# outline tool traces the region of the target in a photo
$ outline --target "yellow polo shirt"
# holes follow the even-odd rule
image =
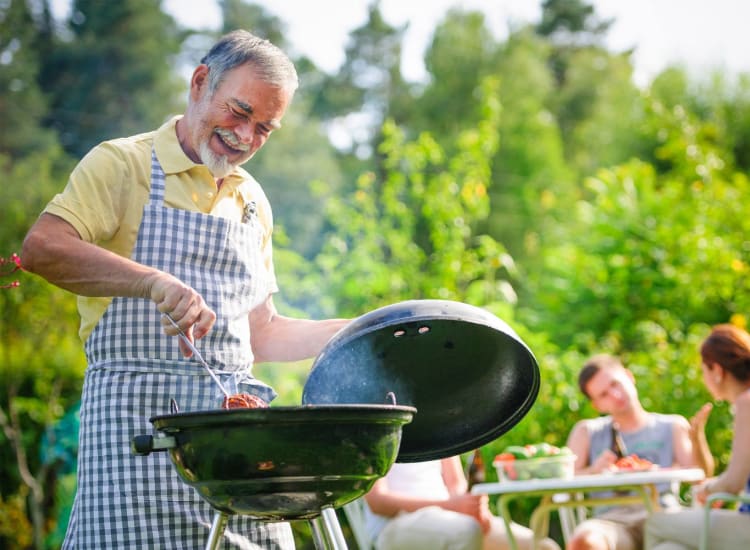
[[[177,116],[171,119],[155,131],[104,142],[93,148],[74,169],[63,192],[55,196],[46,207],[45,212],[59,216],[72,225],[84,240],[126,257],[130,258],[136,241],[144,206],[148,203],[151,175],[151,152],[153,146],[166,176],[164,201],[166,207],[201,212],[241,222],[244,205],[251,200],[256,202],[259,219],[263,228],[263,257],[272,280],[271,291],[277,291],[273,270],[271,238],[273,223],[270,205],[260,185],[241,167],[223,179],[222,187],[218,191],[214,179],[205,165],[193,163],[184,153],[178,142],[176,131]],[[80,337],[85,341],[111,302],[111,298],[78,296],[78,307],[81,318]]]

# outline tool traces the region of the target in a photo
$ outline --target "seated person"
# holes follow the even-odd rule
[[[460,550],[497,550],[509,548],[503,520],[494,516],[489,511],[487,495],[474,495],[467,492],[467,481],[462,468],[460,456],[438,460],[415,463],[396,463],[386,476],[378,480],[365,498],[367,505],[367,528],[377,550],[437,550],[441,549]],[[519,549],[532,549],[533,537],[531,530],[513,523],[512,527]],[[559,546],[551,539],[544,539],[538,547],[544,550],[559,550]]]
[[[597,411],[607,415],[580,421],[571,430],[567,445],[577,457],[575,465],[576,474],[591,474],[606,471],[616,462],[618,442],[626,448],[620,450],[621,455],[635,454],[661,467],[695,467],[699,465],[712,470],[713,464],[703,465],[704,454],[694,450],[694,442],[701,434],[691,428],[687,420],[679,415],[670,415],[647,412],[640,403],[635,385],[635,377],[617,358],[609,355],[598,355],[591,358],[579,373],[579,387]],[[643,523],[647,515],[646,507],[633,505],[596,509],[593,517],[582,522],[575,529],[567,545],[567,550],[633,550],[641,548],[643,543]],[[677,499],[668,484],[659,488],[663,505],[679,506]]]
[[[734,419],[732,453],[726,470],[719,476],[705,481],[696,487],[693,492],[698,504],[703,505],[710,494],[720,492],[737,494],[744,490],[750,493],[750,335],[744,330],[729,324],[715,326],[701,345],[702,370],[704,383],[714,398],[728,401],[734,407]],[[656,512],[646,522],[646,543],[651,550],[681,550],[698,549],[705,519],[702,506],[680,510],[675,513]],[[731,550],[750,547],[750,505],[744,503],[739,511],[722,509],[711,510],[709,544],[710,550]]]

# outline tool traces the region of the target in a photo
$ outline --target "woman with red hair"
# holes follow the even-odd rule
[[[717,477],[706,480],[696,487],[693,494],[698,503],[703,505],[710,494],[717,493],[727,493],[738,494],[743,491],[750,493],[750,333],[738,327],[730,324],[721,324],[714,327],[700,347],[704,383],[714,399],[729,401],[734,413],[733,438],[731,458],[725,471]],[[646,524],[646,548],[653,550],[686,550],[698,548],[703,528],[703,508],[680,509],[677,513],[657,512],[650,517]],[[708,546],[713,550],[731,550],[741,548],[750,548],[750,505],[744,504],[738,511],[722,509],[711,510]]]

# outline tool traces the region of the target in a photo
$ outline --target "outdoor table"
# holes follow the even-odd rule
[[[530,527],[534,533],[534,548],[548,533],[550,510],[583,506],[643,504],[649,512],[659,507],[657,484],[680,482],[693,482],[703,480],[705,475],[702,469],[657,468],[651,470],[632,472],[609,472],[600,474],[580,475],[569,478],[536,479],[521,481],[508,481],[500,483],[485,483],[474,485],[470,491],[475,494],[499,495],[498,508],[504,522],[511,550],[519,550],[510,528],[511,520],[509,509],[510,501],[524,497],[541,496],[541,501],[531,514]],[[563,501],[552,499],[555,494],[566,494],[571,497]],[[605,491],[618,491],[612,496],[590,494]]]

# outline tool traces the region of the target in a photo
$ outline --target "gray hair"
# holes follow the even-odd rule
[[[298,76],[293,63],[282,50],[267,40],[260,38],[245,30],[235,30],[221,37],[199,62],[208,66],[209,70],[208,82],[209,86],[209,93],[213,94],[225,77],[226,73],[239,66],[251,64],[262,80],[270,84],[289,91],[293,93],[298,87]]]

